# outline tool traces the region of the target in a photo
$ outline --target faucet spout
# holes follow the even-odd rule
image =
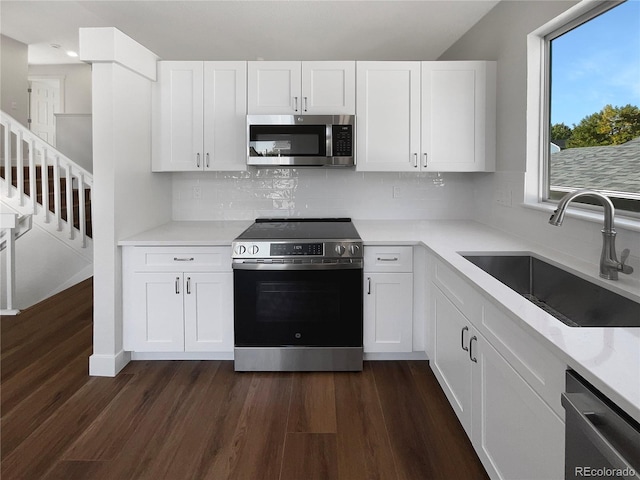
[[[600,276],[605,279],[618,280],[618,272],[628,274],[633,272],[633,268],[624,264],[628,256],[628,250],[622,253],[622,261],[618,261],[615,248],[615,240],[616,232],[614,228],[614,220],[615,212],[614,205],[608,197],[596,191],[587,189],[581,189],[567,194],[560,200],[556,209],[549,220],[550,224],[556,226],[562,225],[565,213],[569,204],[578,198],[586,196],[597,198],[604,208],[604,223],[602,231],[603,240],[603,244],[600,261]]]

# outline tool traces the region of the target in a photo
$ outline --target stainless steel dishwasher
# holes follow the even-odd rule
[[[572,370],[566,373],[566,393],[562,394],[562,404],[566,412],[565,473],[565,480],[589,478],[606,479],[627,479],[640,480],[640,424],[623,412],[605,396]]]

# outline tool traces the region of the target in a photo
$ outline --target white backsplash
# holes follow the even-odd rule
[[[469,174],[429,173],[372,173],[358,172],[348,169],[296,168],[263,168],[240,172],[201,172],[173,174],[173,220],[245,220],[261,217],[297,216],[301,217],[346,216],[358,219],[464,219],[473,218],[473,179]]]

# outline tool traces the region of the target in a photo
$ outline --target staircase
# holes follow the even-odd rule
[[[91,193],[93,182],[92,175],[56,149],[35,135],[19,122],[0,110],[0,157],[2,161],[0,167],[0,179],[1,201],[20,214],[31,214],[34,221],[76,249],[85,249],[92,246]],[[90,253],[84,250],[84,256],[91,257]]]

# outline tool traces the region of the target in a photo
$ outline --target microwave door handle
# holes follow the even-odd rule
[[[325,133],[326,139],[326,157],[333,157],[333,145],[332,132],[333,130],[332,125],[326,125]]]

